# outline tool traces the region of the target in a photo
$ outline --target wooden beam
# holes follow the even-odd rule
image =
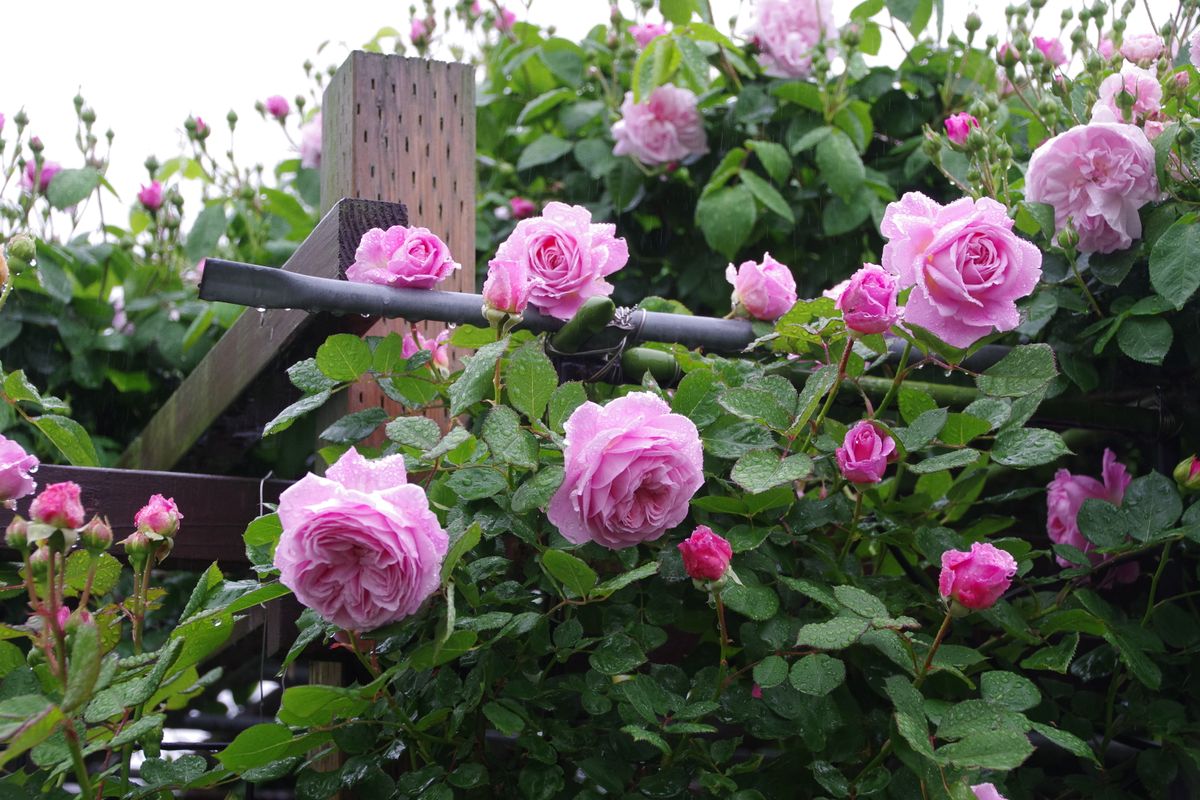
[[[360,333],[368,323],[357,317],[316,317],[303,310],[273,310],[261,313],[248,309],[220,339],[120,457],[119,465],[131,469],[167,470],[177,466],[198,442],[202,452],[187,462],[195,468],[224,472],[258,441],[264,424],[300,395],[288,384],[284,370],[294,361],[312,355],[323,336],[335,330]],[[303,274],[335,278],[344,276],[363,233],[372,228],[408,223],[406,207],[396,203],[351,199],[332,202],[330,210],[282,268]],[[295,347],[307,338],[307,347]]]

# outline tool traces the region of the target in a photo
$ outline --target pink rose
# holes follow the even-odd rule
[[[685,520],[691,498],[703,484],[701,444],[696,426],[686,417],[671,412],[666,402],[649,392],[636,392],[616,399],[603,407],[588,401],[575,410],[566,422],[564,451],[565,479],[548,505],[548,518],[565,538],[578,545],[590,541],[615,550],[654,540]]]
[[[483,285],[482,293],[486,307],[512,314],[522,314],[527,306],[534,284],[527,262],[522,260],[507,260],[503,262],[492,261],[489,265],[487,276]]]
[[[374,227],[363,235],[355,254],[355,261],[346,271],[347,280],[410,288],[429,289],[461,267],[452,258],[447,247],[440,238],[425,228],[394,226],[385,230]]]
[[[658,23],[641,23],[630,26],[629,31],[637,43],[640,48],[644,48],[654,39],[668,34],[669,30],[664,24]]]
[[[588,297],[610,295],[614,288],[603,278],[622,268],[628,262],[628,248],[624,239],[615,237],[615,225],[591,223],[591,213],[585,207],[553,202],[546,205],[541,216],[521,221],[497,250],[496,255],[489,263],[489,268],[512,270],[512,262],[521,261],[535,281],[528,300],[541,312],[562,319],[569,319]]]
[[[1057,67],[1066,64],[1068,59],[1065,53],[1063,45],[1061,41],[1057,39],[1038,37],[1034,37],[1033,41],[1038,50],[1041,52],[1048,62]]]
[[[1132,480],[1125,467],[1117,461],[1114,453],[1106,447],[1102,459],[1102,482],[1092,477],[1074,475],[1065,469],[1058,470],[1047,488],[1047,533],[1052,542],[1072,546],[1087,554],[1093,565],[1102,561],[1102,555],[1091,552],[1095,545],[1082,535],[1077,523],[1077,517],[1084,500],[1091,498],[1100,499],[1117,506],[1122,504],[1125,492]],[[1063,567],[1072,567],[1072,562],[1059,556],[1056,561]],[[1137,574],[1137,564],[1129,564],[1133,569],[1133,575],[1120,575],[1118,579],[1130,579]]]
[[[265,107],[269,115],[280,121],[284,120],[290,112],[290,105],[287,99],[280,95],[275,95],[267,98],[265,102]]]
[[[80,624],[90,624],[94,621],[92,615],[85,609],[79,609],[74,612],[68,607],[64,605],[60,607],[57,613],[56,618],[58,626],[61,630],[66,630],[73,614]]]
[[[835,454],[840,471],[848,481],[858,484],[878,483],[882,480],[888,464],[896,457],[894,440],[869,420],[864,420],[855,424],[848,430],[841,447],[837,448]]]
[[[1105,60],[1112,59],[1116,52],[1116,48],[1112,39],[1105,35],[1100,41],[1097,50],[1101,57]]]
[[[205,121],[200,116],[195,116],[193,121],[195,125],[196,134],[200,139],[205,137],[210,133],[209,128]]]
[[[402,342],[402,357],[407,359],[422,351],[428,351],[431,355],[430,363],[441,370],[447,370],[449,366],[449,348],[447,343],[450,335],[450,330],[443,330],[432,339],[426,338],[422,332],[414,328],[410,337],[405,337]]]
[[[974,542],[969,551],[946,550],[941,557],[942,567],[939,578],[939,592],[942,597],[956,601],[959,605],[972,610],[981,610],[991,607],[1011,585],[1011,580],[1018,568],[1016,560],[1007,552],[987,543]]]
[[[173,537],[179,529],[179,523],[183,518],[173,498],[167,498],[160,494],[154,494],[145,506],[136,513],[134,521],[138,530],[152,532],[167,538]]]
[[[298,147],[300,155],[301,166],[305,168],[319,168],[321,163],[322,147],[322,117],[321,112],[317,112],[310,121],[300,126],[299,133],[300,140]]]
[[[514,196],[509,202],[513,218],[522,219],[535,215],[537,209],[536,205],[528,199],[519,196]]]
[[[1196,69],[1200,70],[1200,28],[1197,28],[1193,33],[1189,41],[1189,58],[1190,62]]]
[[[793,77],[807,77],[812,69],[812,58],[821,42],[837,38],[833,21],[832,0],[757,0],[751,36],[761,50],[757,60],[767,76],[788,78]]]
[[[1152,73],[1139,67],[1127,64],[1122,69],[1120,73],[1108,76],[1101,83],[1098,89],[1099,96],[1092,112],[1092,121],[1109,123],[1116,122],[1125,122],[1132,123],[1145,116],[1154,114],[1160,110],[1163,93],[1162,88],[1156,76]],[[1119,102],[1123,95],[1126,103],[1132,100],[1132,118],[1127,117]]]
[[[448,548],[448,537],[431,511],[423,489],[407,483],[403,456],[395,455],[367,462],[352,446],[321,478],[310,473],[281,493],[278,511],[283,530],[273,559],[282,583],[292,589],[299,601],[335,625],[354,631],[370,631],[415,613],[439,585],[441,564]]]
[[[0,503],[13,509],[16,501],[32,493],[37,487],[32,475],[37,469],[40,463],[37,457],[26,452],[20,444],[0,434]]]
[[[764,253],[763,262],[746,261],[736,268],[730,263],[726,270],[726,279],[734,288],[731,297],[731,303],[735,310],[739,305],[754,318],[765,321],[773,322],[790,310],[797,300],[795,280],[789,268],[771,257],[769,253]]]
[[[1072,128],[1043,143],[1032,155],[1026,175],[1026,200],[1047,203],[1054,208],[1056,227],[1061,230],[1071,223],[1079,234],[1079,251],[1108,253],[1127,248],[1142,234],[1138,209],[1158,196],[1154,151],[1142,130],[1132,125],[1094,122]]]
[[[36,175],[38,190],[43,193],[48,189],[53,179],[63,168],[59,163],[52,161],[44,161],[41,165],[39,176],[37,163],[33,159],[26,162],[21,179],[21,186],[28,193],[33,193]]]
[[[515,23],[516,19],[515,13],[506,8],[501,8],[499,16],[495,21],[495,26],[499,32],[506,32],[510,30]]]
[[[900,317],[900,311],[897,306],[898,285],[895,277],[878,265],[865,264],[851,278],[848,285],[836,301],[836,307],[843,312],[843,318],[847,327],[860,334],[872,334],[883,333],[892,327]]]
[[[944,119],[944,125],[948,139],[955,144],[964,145],[972,127],[978,129],[980,125],[976,117],[966,112],[960,112]]]
[[[762,689],[760,685],[756,683],[753,683],[751,691],[751,697],[754,699],[762,699]]]
[[[822,291],[822,296],[832,300],[837,301],[845,291],[850,284],[852,278],[847,278],[831,287]]]
[[[83,525],[84,519],[84,510],[81,502],[79,485],[73,482],[62,482],[47,486],[32,502],[29,510],[32,518],[36,521],[56,528],[75,529]]]
[[[2,113],[0,113],[0,132],[2,132],[5,124],[5,115]]]
[[[414,18],[411,23],[410,32],[410,38],[414,45],[418,45],[427,43],[430,30],[433,28],[432,19],[428,22],[419,18]]]
[[[1006,66],[1014,65],[1019,62],[1022,56],[1021,52],[1011,42],[1004,42],[999,45],[997,49],[997,60],[1001,65]]]
[[[162,206],[164,198],[164,189],[162,185],[159,181],[154,180],[147,186],[143,185],[137,194],[137,198],[141,205],[149,211],[154,212],[158,211]]]
[[[1014,301],[1031,293],[1041,277],[1041,253],[1036,246],[1012,233],[1013,224],[1004,206],[989,198],[974,200],[965,197],[944,207],[920,193],[910,192],[887,207],[880,231],[889,240],[883,251],[883,267],[899,277],[901,287],[914,286],[906,302],[905,321],[924,327],[952,346],[965,348],[992,332],[1013,330],[1021,320]]]
[[[677,546],[682,555],[685,570],[690,578],[699,581],[716,581],[721,579],[728,569],[732,555],[731,545],[726,539],[714,533],[709,527],[701,525],[697,527],[689,537]]]
[[[692,160],[709,151],[703,121],[697,109],[697,97],[690,90],[666,84],[654,89],[643,103],[634,103],[632,93],[627,92],[621,108],[622,118],[613,125],[612,134],[615,141],[613,155],[630,155],[643,164],[653,165]]]
[[[1165,49],[1165,43],[1162,37],[1153,33],[1147,33],[1130,36],[1124,39],[1119,52],[1128,61],[1140,64],[1148,64],[1162,55]]]
[[[972,785],[971,789],[977,800],[1007,800],[999,792],[992,783],[984,783],[982,784]]]

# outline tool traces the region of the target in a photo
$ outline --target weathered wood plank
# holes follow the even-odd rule
[[[190,459],[188,464],[220,472],[235,463],[240,455],[257,442],[263,425],[300,395],[287,383],[284,371],[291,362],[311,355],[316,345],[299,354],[294,346],[304,333],[315,339],[335,330],[360,333],[368,323],[359,317],[317,318],[302,310],[273,310],[261,313],[249,309],[223,336],[123,453],[118,464],[127,468],[163,470],[175,467],[201,439],[202,457]],[[330,210],[282,269],[325,277],[342,277],[365,230],[407,223],[407,212],[402,204],[352,199],[332,202]],[[253,386],[261,375],[262,385]]]

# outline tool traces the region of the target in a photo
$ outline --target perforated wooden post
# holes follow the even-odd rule
[[[402,202],[407,206],[410,226],[423,226],[442,238],[462,268],[437,287],[444,290],[473,292],[475,288],[474,256],[475,240],[475,122],[474,73],[469,65],[355,51],[340,67],[325,92],[323,104],[322,206],[326,208],[343,197]],[[380,405],[394,415],[401,410],[383,396],[374,382],[365,381],[347,393],[344,406],[332,410],[342,414]],[[380,320],[368,333],[380,337],[392,331],[405,333],[408,325],[398,320]],[[418,323],[418,327],[428,339],[446,327],[441,323]]]

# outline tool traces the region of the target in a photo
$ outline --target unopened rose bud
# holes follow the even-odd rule
[[[716,582],[724,578],[729,568],[732,552],[730,543],[706,526],[698,526],[687,539],[679,544],[678,548],[681,552],[686,573],[695,581]]]
[[[1058,233],[1057,238],[1057,242],[1062,249],[1073,253],[1079,242],[1079,236],[1073,227],[1068,226]]]
[[[40,138],[41,137],[34,136],[30,138],[29,143],[28,142],[31,151],[36,154],[41,153],[44,149],[44,145]]]
[[[977,121],[974,126],[970,129],[966,137],[965,147],[969,151],[976,152],[983,149],[987,143],[987,136],[982,129],[978,127]]]
[[[1008,553],[990,544],[975,542],[969,551],[946,550],[942,555],[939,582],[939,592],[950,604],[950,609],[956,616],[991,607],[1011,585],[1011,580],[1019,568],[1016,560]]]
[[[134,522],[139,531],[153,533],[166,538],[171,538],[176,534],[183,516],[172,498],[167,498],[160,494],[154,494],[146,505],[136,513]]]
[[[139,570],[146,560],[156,548],[157,544],[145,532],[136,531],[124,539],[121,543],[130,562],[135,570]]]
[[[50,550],[46,548],[38,548],[32,552],[29,558],[30,569],[32,578],[39,581],[45,578],[49,572],[50,560],[52,555]]]
[[[80,532],[80,541],[86,550],[93,554],[107,551],[113,542],[113,534],[109,524],[98,516],[94,516],[83,528]]]
[[[23,110],[19,110],[14,116],[13,120],[19,130],[24,128],[28,124],[29,120],[28,116]]]
[[[980,16],[976,12],[971,12],[966,16],[965,26],[967,31],[973,33],[981,29],[982,23]]]
[[[238,121],[238,115],[234,110],[230,110],[226,116],[227,122],[231,130],[234,129]]]
[[[27,234],[19,234],[11,239],[5,247],[7,254],[11,259],[18,260],[30,265],[36,260],[36,247],[33,239]],[[18,272],[14,265],[13,271]]]
[[[1173,476],[1180,489],[1186,492],[1193,492],[1200,491],[1200,459],[1193,455],[1180,462],[1173,472]]]
[[[96,121],[96,114],[94,110],[90,108],[85,108],[81,113],[80,118],[85,124],[90,125]]]
[[[62,482],[47,486],[33,501],[30,506],[31,517],[36,521],[56,528],[77,529],[84,523],[84,511],[80,496],[80,487],[75,482]]]
[[[18,515],[14,515],[6,529],[5,534],[5,539],[7,546],[18,551],[23,553],[29,548],[28,535],[28,521]]]
[[[84,106],[85,100],[79,93],[73,99],[73,104],[77,112]]]

